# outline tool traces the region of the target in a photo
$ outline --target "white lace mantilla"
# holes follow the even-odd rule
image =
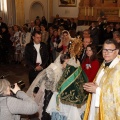
[[[63,71],[62,70],[62,64],[60,62],[60,56],[62,55],[59,55],[55,61],[56,62],[52,63],[45,69],[37,75],[37,76],[29,88],[27,92],[28,95],[36,101],[39,106],[39,118],[41,118],[42,114],[42,110],[44,103],[45,88],[46,90],[50,90],[54,92],[56,88],[56,85],[62,75]],[[80,65],[78,61],[76,62],[75,58],[71,58],[68,63],[69,64],[75,67],[78,67]],[[37,93],[35,98],[33,96],[33,91],[35,87],[39,87],[39,89],[38,93]]]

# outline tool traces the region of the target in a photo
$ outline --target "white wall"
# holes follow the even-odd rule
[[[80,0],[77,0],[77,6],[75,7],[59,7],[59,0],[53,0],[53,15],[55,18],[56,14],[59,14],[60,17],[69,17],[67,18],[71,17],[69,18],[73,17],[71,18],[77,18],[78,16],[79,8],[79,4]]]
[[[43,14],[46,18],[47,20],[48,16],[48,6],[47,8],[48,4],[48,0],[24,0],[25,6],[24,5],[25,13],[25,22],[29,22],[30,20],[29,15],[30,15],[29,11],[30,13],[30,8],[33,3],[36,2],[40,2],[43,6],[43,12],[44,10]]]
[[[75,7],[59,7],[59,2],[58,4],[59,0],[53,0],[53,14],[52,14],[54,18],[56,15],[57,14],[59,14],[60,17],[75,18],[79,17],[78,16],[79,10],[79,4],[80,0],[77,0],[77,6]],[[24,0],[25,6],[24,5],[25,10],[24,8],[25,12],[25,22],[29,22],[30,20],[29,14],[31,5],[35,2],[39,2],[43,5],[43,9],[44,13],[43,13],[46,18],[48,21],[49,23],[49,18],[52,16],[49,16],[48,12],[49,14],[48,8],[49,10],[49,5],[48,5],[49,3],[50,5],[49,0]]]

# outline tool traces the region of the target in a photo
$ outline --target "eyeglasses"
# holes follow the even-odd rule
[[[118,49],[103,49],[101,50],[105,53],[106,52],[111,53],[116,50]]]

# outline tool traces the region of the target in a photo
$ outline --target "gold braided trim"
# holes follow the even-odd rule
[[[88,119],[90,108],[92,96],[92,94],[89,94],[86,106],[86,108],[83,120],[88,120]]]
[[[99,115],[100,113],[99,117],[100,115],[100,120],[104,120],[104,112],[103,107],[102,96],[102,92],[101,90],[100,101],[100,102]]]

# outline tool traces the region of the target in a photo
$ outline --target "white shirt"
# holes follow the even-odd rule
[[[37,52],[37,56],[36,63],[40,63],[41,66],[42,62],[41,56],[39,51],[40,49],[40,44],[35,44],[34,42],[34,46]]]
[[[33,33],[34,29],[34,27],[31,27],[31,31],[29,32]]]

